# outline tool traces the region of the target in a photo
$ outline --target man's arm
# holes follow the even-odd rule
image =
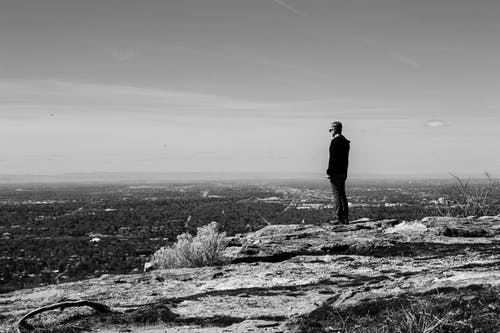
[[[333,160],[335,149],[334,140],[332,140],[330,144],[329,151],[329,159],[328,168],[326,172],[328,176],[331,176],[333,174],[333,170],[334,158]]]

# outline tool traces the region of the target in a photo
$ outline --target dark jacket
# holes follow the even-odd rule
[[[331,140],[331,143],[329,149],[329,162],[327,171],[327,175],[342,174],[347,174],[348,164],[348,159],[350,147],[350,141],[346,139],[343,135],[339,135]]]

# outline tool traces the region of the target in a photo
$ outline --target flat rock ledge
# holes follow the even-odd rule
[[[38,315],[31,323],[37,327],[57,327],[62,332],[270,332],[307,332],[302,322],[315,319],[318,312],[326,308],[341,311],[409,295],[414,297],[436,293],[457,295],[468,290],[479,290],[498,292],[500,288],[500,215],[476,218],[429,217],[419,221],[380,220],[374,221],[359,220],[347,225],[271,225],[253,233],[231,237],[226,253],[232,263],[227,266],[161,270],[129,275],[104,275],[99,278],[16,291],[0,295],[0,332],[14,332],[13,326],[20,317],[39,307],[65,300],[85,299],[105,304],[112,309],[112,314],[100,314],[89,308],[74,308],[63,311],[53,311]],[[328,327],[319,325],[314,331],[329,332]]]

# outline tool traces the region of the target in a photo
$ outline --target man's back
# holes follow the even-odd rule
[[[348,161],[350,146],[350,141],[346,139],[343,135],[336,135],[331,141],[329,152],[329,162],[327,172],[328,175],[339,174],[347,174],[348,166]]]

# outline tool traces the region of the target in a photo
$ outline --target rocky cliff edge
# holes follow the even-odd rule
[[[362,311],[375,313],[378,306],[399,300],[436,297],[449,303],[457,302],[461,306],[468,303],[486,307],[487,315],[500,317],[500,304],[497,298],[491,296],[487,302],[480,295],[500,295],[500,215],[477,218],[428,217],[420,221],[381,220],[377,221],[359,220],[347,225],[271,225],[252,233],[231,237],[226,252],[232,263],[226,266],[162,270],[130,275],[104,275],[99,278],[17,291],[0,295],[0,332],[14,332],[17,320],[30,311],[46,305],[69,300],[89,300],[107,305],[111,308],[111,313],[100,313],[89,307],[77,307],[59,311],[47,311],[28,321],[36,329],[47,327],[53,332],[278,332],[335,332],[345,330],[346,318],[358,316]],[[488,319],[481,319],[485,330],[489,324]],[[472,322],[464,319],[464,324],[474,328]]]

